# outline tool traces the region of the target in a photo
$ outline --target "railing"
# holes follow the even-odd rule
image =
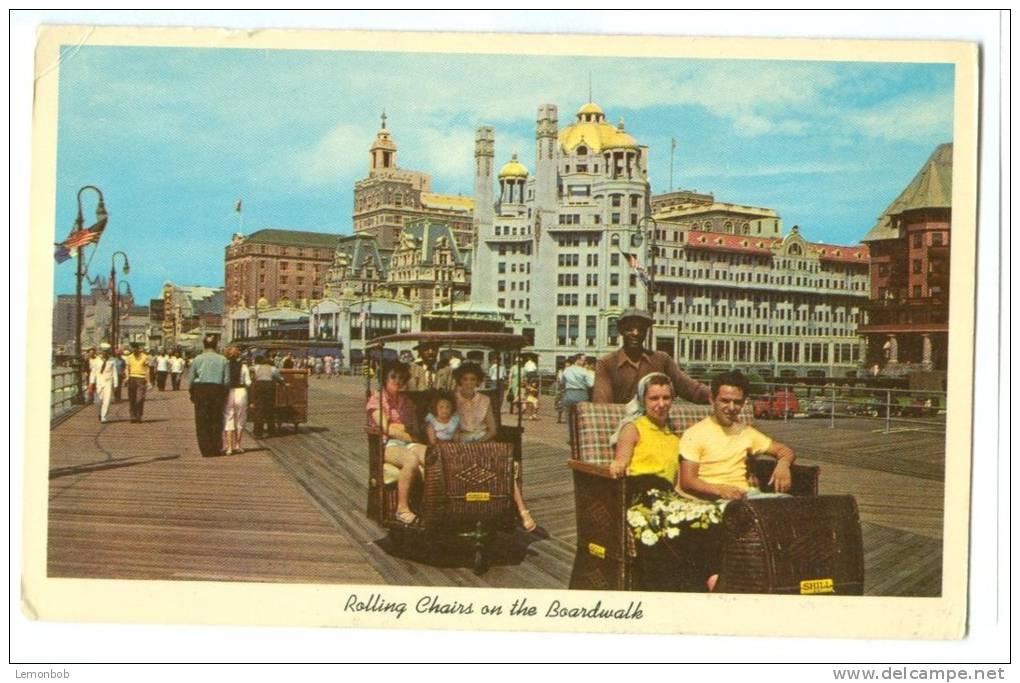
[[[83,387],[79,386],[76,381],[77,373],[76,369],[71,367],[52,368],[51,375],[51,420],[69,411],[73,406],[83,403]]]
[[[837,418],[863,418],[881,421],[883,432],[919,429],[945,432],[946,392],[938,391],[847,386],[811,386],[803,384],[769,383],[752,383],[752,396],[755,418],[788,420],[795,417],[820,418],[828,419],[830,428],[834,428]]]

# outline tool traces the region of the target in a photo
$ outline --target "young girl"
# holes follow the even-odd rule
[[[434,399],[431,406],[431,411],[426,417],[426,431],[429,445],[433,445],[440,441],[456,441],[460,417],[454,411],[453,397],[445,393],[440,393]]]
[[[525,404],[527,408],[527,417],[531,420],[538,420],[539,390],[539,386],[537,380],[531,380],[526,383],[525,394]]]
[[[497,427],[490,400],[487,396],[477,391],[478,386],[483,382],[485,376],[478,364],[471,362],[464,362],[454,371],[453,378],[457,385],[455,394],[457,413],[460,419],[458,440],[469,442],[494,440],[497,434]],[[536,529],[537,525],[526,506],[518,483],[515,480],[513,488],[514,499],[523,528],[530,533]]]

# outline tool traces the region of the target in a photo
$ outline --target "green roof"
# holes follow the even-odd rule
[[[899,238],[899,233],[893,226],[892,218],[909,210],[929,208],[952,208],[952,161],[953,147],[952,143],[945,143],[938,146],[914,178],[885,211],[874,226],[861,241],[865,242]]]
[[[341,236],[336,234],[269,228],[256,231],[246,238],[246,242],[252,244],[269,244],[285,246],[330,248],[334,249]]]

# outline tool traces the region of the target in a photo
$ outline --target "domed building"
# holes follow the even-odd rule
[[[629,274],[620,245],[629,246],[649,208],[648,149],[628,132],[622,119],[615,125],[607,121],[605,111],[593,101],[579,107],[572,124],[559,128],[557,107],[548,103],[538,108],[533,174],[515,152],[499,168],[497,176],[499,195],[493,198],[496,138],[492,127],[479,127],[476,137],[475,220],[479,236],[473,260],[471,301],[511,312],[520,331],[534,337],[534,346],[546,366],[556,358],[580,351],[595,353],[617,346],[616,318],[626,306],[646,307],[646,288]],[[644,265],[646,250],[633,249],[639,264]]]

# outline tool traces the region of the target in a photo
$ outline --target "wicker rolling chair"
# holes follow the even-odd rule
[[[735,503],[728,507],[723,519],[722,566],[717,590],[731,592],[834,592],[859,595],[863,590],[863,556],[856,504],[851,496],[818,496],[819,467],[794,464],[791,470],[793,498]],[[577,529],[577,545],[570,583],[572,589],[613,590],[640,590],[636,570],[636,550],[625,515],[634,491],[628,489],[628,478],[613,478],[608,467],[614,456],[609,440],[626,411],[624,405],[582,403],[574,406],[572,459],[568,463],[573,472]],[[711,406],[675,403],[669,417],[678,428],[685,429],[709,415]],[[748,466],[762,484],[768,481],[776,463],[770,458],[754,458]],[[741,414],[740,421],[750,424],[754,418],[750,403]]]

